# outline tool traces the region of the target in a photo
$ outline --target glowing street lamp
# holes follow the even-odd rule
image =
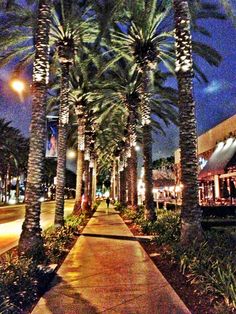
[[[23,101],[23,93],[25,89],[25,84],[22,80],[18,79],[13,79],[10,84],[11,88],[16,92],[17,92],[19,96],[21,101]]]
[[[67,153],[67,158],[70,159],[75,159],[76,157],[76,151],[74,150],[68,150]]]

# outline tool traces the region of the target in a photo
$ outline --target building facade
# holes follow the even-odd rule
[[[212,205],[223,204],[227,205],[236,203],[236,115],[234,115],[214,127],[198,137],[198,150],[199,172],[198,176],[199,184],[199,203],[204,205],[206,204]],[[180,150],[178,149],[175,153],[176,181],[176,184],[180,184],[181,171],[180,164]]]

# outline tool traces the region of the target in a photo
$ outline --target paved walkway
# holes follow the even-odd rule
[[[145,252],[139,243],[134,237],[118,214],[111,208],[107,214],[104,201],[98,209],[87,225],[82,234],[60,268],[54,280],[50,289],[40,300],[32,313],[35,314],[93,314],[97,313],[122,314],[175,314],[190,313],[190,312],[159,271]]]

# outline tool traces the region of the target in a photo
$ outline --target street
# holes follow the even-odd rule
[[[8,206],[0,207],[0,255],[13,247],[17,245],[18,241],[21,231],[22,224],[24,219],[25,205],[21,204],[22,205],[12,205]],[[43,230],[53,224],[54,220],[55,201],[48,202],[43,202],[41,212],[41,226]],[[70,199],[65,201],[65,217],[69,215],[73,211],[74,200]]]

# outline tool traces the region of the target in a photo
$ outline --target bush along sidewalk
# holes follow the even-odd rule
[[[226,313],[226,306],[228,312],[232,312],[236,311],[236,253],[235,244],[230,234],[226,230],[223,234],[215,231],[209,231],[205,233],[205,241],[200,244],[196,243],[189,248],[182,248],[179,243],[180,237],[180,213],[164,210],[157,210],[157,220],[153,223],[144,219],[143,209],[141,207],[136,213],[125,208],[121,210],[122,219],[129,219],[139,226],[144,233],[155,235],[154,241],[163,249],[170,262],[178,263],[180,271],[186,276],[186,280],[193,284],[198,284],[204,293],[212,293],[215,297],[215,302],[220,312],[220,308],[224,308],[224,313]]]
[[[49,265],[54,264],[60,265],[72,247],[79,233],[77,232],[81,229],[85,222],[85,215],[77,216],[70,215],[66,219],[64,228],[56,228],[51,227],[43,232],[44,246],[46,258],[43,264],[39,267],[38,262],[28,258],[23,257],[19,258],[16,253],[16,249],[1,256],[0,265],[0,313],[8,314],[9,313],[24,313],[32,307],[39,298],[45,291],[53,275],[50,269]],[[44,271],[48,269],[50,271]]]

